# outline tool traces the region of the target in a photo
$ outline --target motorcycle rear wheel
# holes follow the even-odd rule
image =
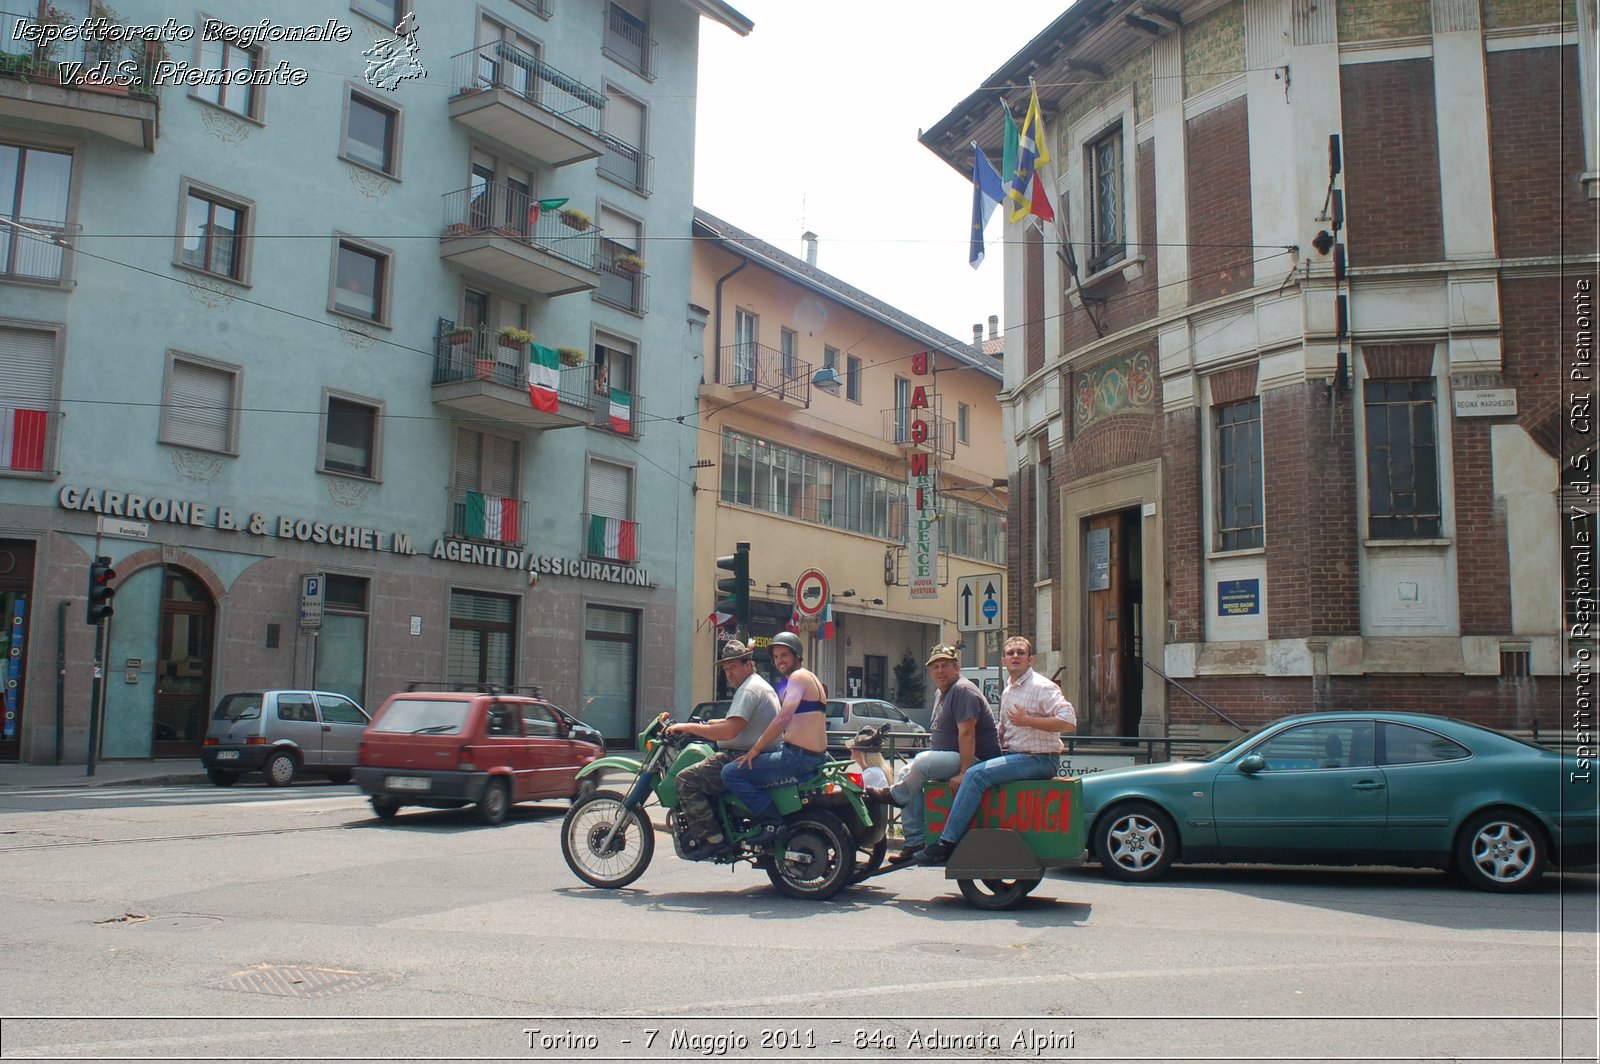
[[[563,821],[561,837],[562,854],[570,870],[586,883],[596,887],[614,889],[629,885],[642,875],[652,859],[655,842],[653,825],[642,809],[625,810],[623,794],[608,790],[600,790],[580,798],[571,805]],[[602,852],[600,848],[613,824],[622,823],[608,851]]]
[[[772,865],[766,872],[778,890],[789,897],[813,900],[825,900],[836,895],[854,880],[856,846],[850,832],[838,817],[820,810],[802,812],[790,821],[774,849]]]

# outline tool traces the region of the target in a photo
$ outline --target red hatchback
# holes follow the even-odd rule
[[[405,805],[447,809],[473,805],[480,822],[500,824],[513,803],[577,797],[576,772],[605,753],[599,733],[554,705],[539,698],[479,692],[416,692],[394,694],[382,705],[363,735],[353,776],[379,817],[391,818]]]

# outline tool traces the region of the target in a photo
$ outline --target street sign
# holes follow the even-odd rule
[[[122,538],[145,540],[149,539],[150,527],[149,522],[129,521],[114,517],[99,516],[97,520],[97,530],[101,535]]]
[[[1004,573],[990,573],[969,577],[959,577],[957,583],[957,629],[962,632],[995,631],[1001,628],[1001,614],[1004,601]]]
[[[796,606],[800,613],[807,617],[816,617],[820,615],[829,600],[829,585],[826,577],[820,570],[813,568],[803,572],[795,583]]]
[[[325,578],[323,574],[315,573],[302,575],[300,606],[300,627],[304,630],[313,630],[322,628],[325,596]]]

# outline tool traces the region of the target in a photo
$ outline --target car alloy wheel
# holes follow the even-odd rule
[[[1542,875],[1546,859],[1542,832],[1523,815],[1507,811],[1484,813],[1470,820],[1457,840],[1457,865],[1468,882],[1479,889],[1500,892],[1513,892],[1533,889]]]
[[[1178,842],[1176,830],[1169,816],[1154,806],[1142,802],[1118,806],[1100,820],[1095,831],[1095,850],[1106,872],[1115,878],[1127,881],[1148,881],[1160,878],[1174,861]]]

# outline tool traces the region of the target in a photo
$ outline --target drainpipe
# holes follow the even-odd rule
[[[721,364],[720,359],[723,316],[723,289],[724,283],[746,268],[750,263],[749,258],[741,256],[740,265],[718,278],[715,287],[715,317],[713,342],[714,346],[713,354],[715,369],[714,383],[721,383]]]
[[[57,647],[55,697],[55,749],[54,764],[59,767],[62,763],[64,740],[65,685],[66,665],[66,639],[67,611],[71,602],[64,600],[58,604],[57,631]]]

